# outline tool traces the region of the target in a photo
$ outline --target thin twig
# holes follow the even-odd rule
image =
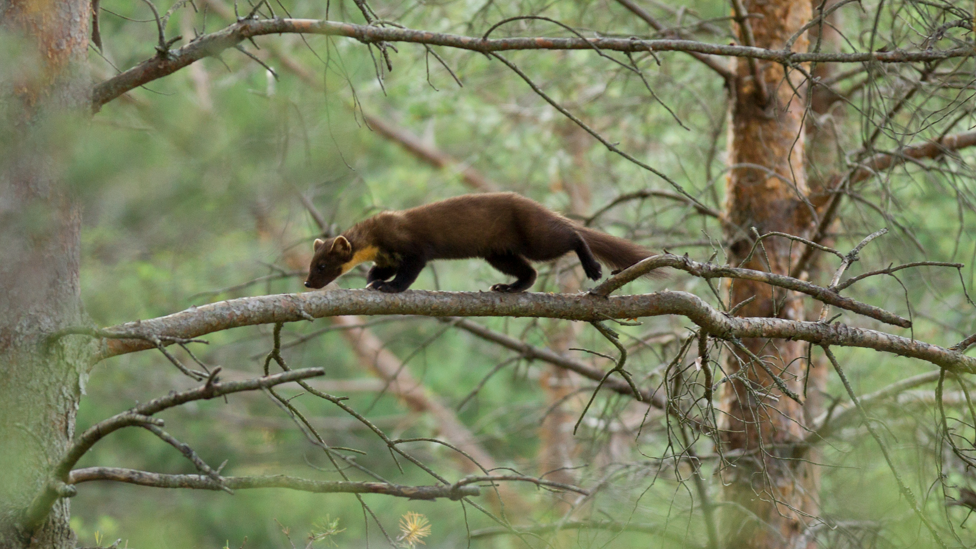
[[[802,406],[803,403],[799,395],[787,387],[785,383],[780,377],[775,374],[766,362],[757,356],[752,352],[740,341],[736,339],[730,339],[732,344],[741,351],[747,354],[751,361],[759,365],[768,375],[780,391]]]
[[[588,410],[606,379],[615,372],[620,374],[625,380],[630,387],[633,395],[639,400],[641,400],[641,394],[634,383],[630,373],[625,370],[624,367],[627,357],[627,352],[625,347],[620,343],[618,334],[605,326],[602,322],[592,322],[591,324],[609,341],[619,350],[620,356],[616,363],[615,367],[606,373],[592,393],[590,398],[580,415],[579,419],[574,426],[573,434],[575,435]]]

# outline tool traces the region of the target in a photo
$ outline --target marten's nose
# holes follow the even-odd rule
[[[304,286],[308,288],[310,288],[311,287],[309,282],[307,280],[304,282]]]

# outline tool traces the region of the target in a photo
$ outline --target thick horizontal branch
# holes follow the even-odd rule
[[[236,327],[283,322],[292,322],[338,315],[376,315],[405,314],[434,317],[453,316],[494,316],[552,318],[583,321],[636,318],[667,315],[685,316],[712,336],[722,339],[759,338],[802,340],[816,344],[867,348],[926,361],[958,373],[976,373],[976,359],[951,350],[923,342],[878,331],[838,324],[755,317],[729,317],[693,294],[677,291],[665,291],[643,295],[601,297],[584,293],[572,294],[407,291],[396,295],[364,290],[334,290],[240,298],[201,306],[163,317],[124,324],[108,329],[109,332],[139,334],[147,331],[160,336],[191,338]],[[154,347],[143,339],[104,339],[98,360]]]
[[[836,53],[801,53],[744,46],[705,43],[691,40],[644,40],[633,38],[524,37],[491,39],[410,29],[353,24],[320,20],[294,19],[250,19],[237,22],[219,31],[199,37],[181,48],[151,58],[95,87],[92,99],[94,110],[128,91],[174,72],[206,57],[213,56],[250,38],[264,35],[289,33],[312,34],[349,37],[367,44],[381,42],[404,42],[455,48],[484,53],[517,50],[603,50],[634,53],[671,51],[759,59],[786,64],[793,64],[813,61],[844,63],[883,62],[925,62],[971,55],[971,47],[942,50]]]
[[[206,476],[193,474],[161,474],[121,468],[101,467],[92,467],[71,471],[67,484],[75,484],[93,481],[113,481],[159,488],[194,489],[220,491],[225,487],[234,490],[268,488],[278,488],[317,493],[379,494],[410,499],[431,500],[442,498],[458,500],[464,497],[481,495],[478,486],[461,485],[408,486],[375,482],[329,481],[318,481],[283,475],[240,477],[221,477],[221,484]]]

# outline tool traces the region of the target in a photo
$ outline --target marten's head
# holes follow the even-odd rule
[[[314,254],[310,265],[308,277],[304,284],[308,288],[319,289],[324,287],[360,263],[373,260],[378,250],[373,246],[368,246],[357,249],[346,237],[340,235],[326,240],[316,239],[313,246]]]

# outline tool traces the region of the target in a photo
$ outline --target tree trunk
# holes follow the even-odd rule
[[[0,122],[4,128],[0,136],[0,259],[0,415],[0,548],[43,547],[74,547],[74,537],[68,525],[69,511],[67,499],[60,499],[40,525],[25,521],[25,510],[49,482],[51,470],[71,442],[75,425],[75,417],[88,367],[85,343],[62,341],[47,348],[46,335],[82,320],[79,285],[80,211],[66,195],[55,157],[71,149],[72,121],[84,121],[88,111],[90,83],[87,77],[88,23],[91,9],[89,1],[37,2],[0,0],[0,41],[4,48],[4,65],[0,70]]]
[[[755,67],[742,58],[735,63],[736,84],[731,103],[730,170],[727,194],[727,238],[731,245],[730,263],[754,269],[789,275],[791,262],[798,256],[799,245],[780,237],[766,238],[754,249],[753,227],[761,234],[776,231],[799,235],[806,231],[809,218],[799,197],[807,194],[802,116],[806,99],[796,94],[803,81],[795,70],[786,81],[783,66],[761,62]],[[766,371],[745,352],[738,351],[727,360],[727,373],[743,371],[752,384],[739,380],[725,386],[721,404],[726,413],[723,436],[727,451],[742,452],[734,468],[727,468],[723,522],[727,547],[792,547],[805,530],[805,514],[816,515],[816,470],[805,460],[794,460],[792,445],[804,436],[801,427],[804,417],[802,406],[778,390]],[[755,46],[778,49],[811,17],[810,3],[785,0],[762,2],[746,0],[743,11],[761,16],[749,18]],[[764,284],[739,280],[730,286],[731,306],[756,297],[737,312],[740,316],[777,317],[798,320],[805,318],[802,301]],[[802,377],[806,366],[804,343],[780,340],[744,340],[743,345],[783,379],[793,392],[803,395]],[[793,51],[807,51],[806,37],[796,41]],[[747,33],[737,25],[738,36],[748,43]]]

